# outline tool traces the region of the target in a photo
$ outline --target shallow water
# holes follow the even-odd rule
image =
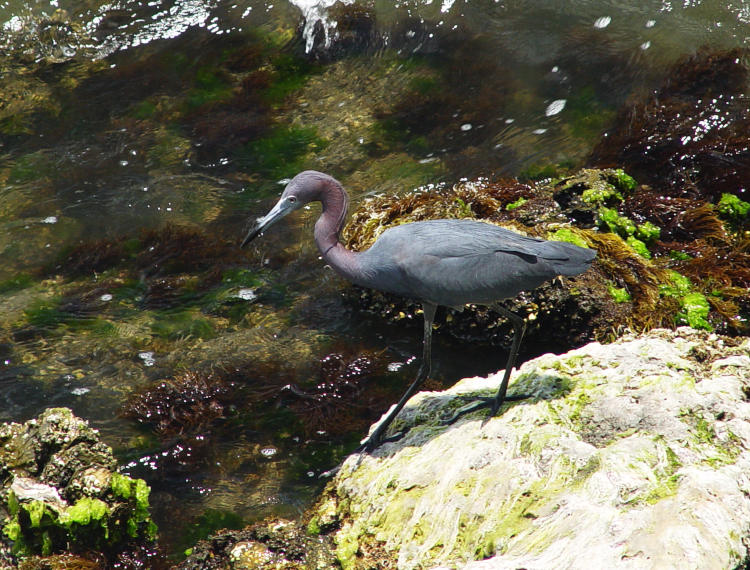
[[[314,207],[275,228],[246,253],[236,247],[249,218],[263,214],[288,178],[304,168],[322,169],[341,179],[353,195],[353,208],[368,193],[408,191],[423,184],[493,175],[537,177],[551,165],[579,166],[626,98],[656,88],[669,65],[700,48],[747,47],[750,35],[750,2],[415,2],[333,5],[328,2],[122,2],[118,4],[56,0],[52,2],[1,2],[0,120],[0,421],[23,421],[49,406],[67,406],[99,428],[131,474],[144,477],[153,485],[155,513],[169,549],[179,552],[186,528],[195,539],[213,527],[250,522],[271,514],[295,516],[309,504],[322,484],[318,474],[332,467],[363,433],[364,425],[306,431],[275,396],[250,414],[224,409],[222,419],[192,433],[189,445],[177,434],[157,435],[121,413],[131,394],[187,372],[257,361],[259,372],[247,385],[280,393],[286,381],[299,385],[318,377],[328,354],[369,355],[374,370],[368,383],[385,387],[379,410],[350,410],[372,420],[416,371],[421,322],[390,327],[341,295],[348,287],[321,265],[310,236],[317,211]],[[505,356],[501,348],[458,343],[438,333],[433,349],[437,383],[497,370]],[[526,348],[529,355],[558,348],[551,345]],[[191,231],[164,234],[165,224]]]

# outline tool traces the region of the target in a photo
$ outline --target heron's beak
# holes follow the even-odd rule
[[[254,226],[247,234],[242,242],[240,247],[243,247],[262,233],[269,227],[282,218],[294,210],[293,204],[286,200],[282,199],[272,208],[266,216],[258,218]]]

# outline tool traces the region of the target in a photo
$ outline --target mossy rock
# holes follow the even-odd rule
[[[10,423],[0,426],[0,473],[5,483],[2,489],[4,518],[0,542],[21,559],[33,555],[47,555],[64,552],[88,552],[95,550],[109,556],[137,544],[154,543],[157,529],[149,513],[149,488],[145,481],[116,473],[116,463],[111,448],[100,441],[98,433],[66,408],[49,408],[38,417],[23,424]]]

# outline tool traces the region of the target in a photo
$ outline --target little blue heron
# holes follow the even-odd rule
[[[361,445],[359,450],[372,450],[380,444],[389,425],[430,372],[432,327],[437,305],[460,308],[467,304],[489,305],[509,319],[514,329],[514,335],[502,380],[496,395],[490,398],[477,398],[477,403],[461,411],[462,414],[485,407],[490,408],[490,417],[495,415],[504,401],[524,399],[526,395],[506,396],[510,372],[514,366],[525,329],[525,320],[496,303],[501,300],[515,297],[521,291],[530,290],[559,275],[572,276],[584,272],[596,256],[596,251],[563,242],[527,237],[491,224],[472,220],[444,219],[409,223],[387,229],[368,250],[361,252],[348,251],[339,241],[339,233],[344,224],[349,197],[340,183],[329,175],[314,171],[304,171],[295,176],[286,186],[278,202],[266,216],[259,218],[242,242],[243,247],[279,219],[313,201],[322,202],[322,212],[315,225],[314,238],[324,260],[340,275],[358,285],[422,301],[424,318],[423,358],[416,378],[396,405]]]

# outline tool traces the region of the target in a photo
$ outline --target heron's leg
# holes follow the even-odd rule
[[[423,304],[424,322],[423,351],[423,358],[419,369],[416,378],[406,391],[398,402],[392,409],[384,420],[383,419],[370,436],[357,448],[357,452],[374,450],[383,440],[383,436],[391,423],[406,403],[416,392],[424,380],[429,376],[431,369],[431,346],[432,328],[437,306],[426,302]]]
[[[529,397],[528,395],[519,395],[507,396],[507,388],[512,370],[515,365],[526,326],[526,321],[514,313],[499,304],[494,304],[492,308],[510,320],[514,331],[514,334],[508,358],[501,383],[495,396],[491,398],[479,398],[475,404],[460,409],[450,418],[443,422],[449,424],[454,422],[463,415],[486,407],[490,408],[490,417],[496,415],[499,409],[505,401],[515,401],[525,399]]]
[[[508,318],[512,323],[514,330],[514,335],[508,359],[506,365],[503,378],[490,410],[490,416],[495,416],[506,397],[507,389],[511,372],[515,365],[520,348],[520,345],[526,329],[526,321],[514,313],[502,306],[497,304],[492,307]]]

